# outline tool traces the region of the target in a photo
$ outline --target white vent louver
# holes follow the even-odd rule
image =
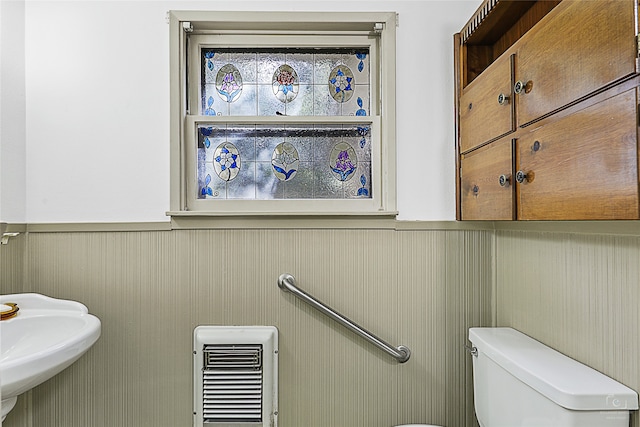
[[[194,387],[195,393],[194,426],[240,427],[277,426],[277,328],[268,326],[238,327],[218,326],[199,326],[194,331]]]
[[[203,393],[203,417],[206,422],[262,422],[262,388],[263,382],[262,359],[262,345],[228,345],[205,345],[204,350]]]

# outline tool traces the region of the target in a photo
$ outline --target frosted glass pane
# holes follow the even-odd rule
[[[369,124],[353,125],[258,125],[205,124],[198,126],[197,155],[197,166],[198,198],[243,199],[255,200],[288,199],[355,199],[372,197],[371,175],[371,129]]]
[[[313,98],[313,86],[308,84],[299,85],[299,95],[293,100],[283,105],[285,114],[292,116],[306,116],[304,115],[312,116],[314,111]]]
[[[326,83],[321,85],[314,85],[314,116],[340,116],[342,111],[342,104],[336,102],[330,95],[328,86]]]
[[[313,162],[301,162],[294,180],[284,182],[284,197],[288,199],[309,199],[314,197],[313,188],[314,184],[313,175]]]
[[[256,199],[260,200],[281,199],[283,198],[284,191],[284,187],[280,185],[280,181],[275,176],[272,171],[272,167],[271,162],[258,162],[256,168]]]
[[[260,84],[258,87],[258,116],[265,116],[286,115],[286,104],[278,100],[274,95],[271,83],[267,84]]]
[[[262,116],[286,115],[293,116],[337,116],[370,115],[370,72],[368,49],[332,48],[315,49],[305,48],[276,48],[272,49],[254,48],[226,48],[214,49],[202,49],[201,62],[201,115]]]
[[[314,152],[314,156],[313,160],[316,162],[326,161],[327,165],[333,147],[338,143],[342,141],[342,127],[336,127],[336,125],[317,125],[316,127],[317,134]]]
[[[244,162],[241,171],[235,179],[227,183],[227,199],[255,199],[255,162]]]
[[[300,84],[313,84],[314,80],[314,55],[311,53],[287,53],[286,56],[285,62],[293,68],[297,73]]]
[[[256,146],[256,134],[255,125],[247,126],[229,125],[226,130],[225,135],[226,140],[236,146],[242,155],[243,161],[256,161],[256,154],[255,150]]]
[[[266,126],[258,125],[256,128],[256,160],[270,163],[272,159],[272,155],[277,145],[283,142],[285,134],[284,127]]]
[[[343,199],[344,197],[343,183],[334,179],[332,172],[324,165],[316,163],[314,166],[314,198],[319,199]]]
[[[258,86],[254,84],[244,84],[241,96],[235,101],[228,104],[228,114],[224,114],[222,115],[241,116],[253,116],[258,115],[257,110],[257,90]]]
[[[257,54],[258,83],[271,85],[272,83],[274,74],[279,67],[285,64],[285,52],[262,52]]]
[[[253,84],[257,83],[257,69],[256,52],[229,52],[226,58],[226,62],[232,64],[238,68],[243,78],[244,84]]]
[[[325,85],[328,83],[330,71],[342,63],[342,55],[339,53],[318,53],[314,55],[314,84]]]
[[[295,146],[298,152],[299,158],[301,162],[309,162],[313,160],[315,136],[314,134],[310,134],[309,125],[286,125],[286,135],[284,139],[285,141],[289,142]]]

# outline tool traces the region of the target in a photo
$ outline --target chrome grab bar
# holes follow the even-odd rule
[[[403,345],[394,347],[366,330],[349,319],[319,301],[296,286],[295,279],[292,275],[286,273],[281,275],[278,280],[278,287],[284,291],[290,292],[311,306],[349,329],[372,343],[392,356],[400,363],[404,363],[409,360],[411,353],[409,348]]]

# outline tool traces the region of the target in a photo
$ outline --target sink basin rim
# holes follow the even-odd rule
[[[0,327],[6,328],[13,324],[22,327],[20,323],[28,322],[32,319],[46,318],[67,320],[71,318],[79,321],[83,324],[67,336],[63,334],[60,341],[37,350],[30,354],[7,359],[0,362],[0,391],[3,401],[23,393],[49,379],[72,364],[91,348],[101,335],[101,322],[97,317],[88,313],[87,307],[80,303],[75,301],[55,299],[41,294],[27,293],[0,296],[0,302],[16,302],[20,309],[17,316],[1,322]]]

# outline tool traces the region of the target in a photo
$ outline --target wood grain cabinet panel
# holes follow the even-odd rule
[[[460,129],[461,133],[460,148],[463,153],[485,142],[509,133],[513,130],[512,85],[512,72],[510,56],[504,56],[492,64],[483,74],[483,78],[477,79],[466,87],[460,99]]]
[[[454,35],[457,127],[456,150],[458,171],[457,182],[457,220],[627,220],[640,219],[638,94],[640,83],[637,25],[638,0],[575,0],[523,2],[514,7],[515,0],[485,0],[460,33]],[[505,91],[508,72],[512,81],[509,109],[499,104],[495,92]],[[498,176],[505,175],[511,170],[509,185],[500,186]]]
[[[513,220],[512,165],[512,140],[507,137],[475,150],[464,156],[461,161],[462,171],[461,175],[462,209],[462,220]]]
[[[523,126],[570,103],[636,72],[636,40],[634,3],[638,0],[565,0],[535,26],[521,40],[516,54],[515,81],[521,83],[522,92],[515,95],[518,126]]]
[[[539,220],[638,219],[638,195],[636,89],[624,93],[591,106],[520,136],[517,141],[517,169],[527,176],[520,185],[516,183],[517,219]]]

